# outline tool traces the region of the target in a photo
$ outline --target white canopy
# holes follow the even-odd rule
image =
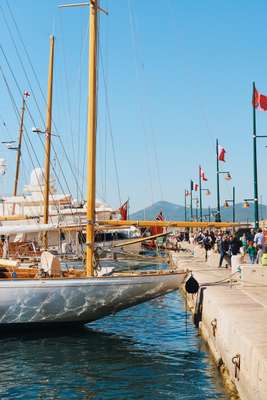
[[[0,235],[11,235],[23,233],[32,233],[49,231],[57,229],[59,227],[55,224],[32,224],[26,225],[20,224],[22,225],[16,225],[0,226]]]

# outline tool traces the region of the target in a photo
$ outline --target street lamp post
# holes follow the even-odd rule
[[[199,197],[200,213],[200,220],[202,223],[202,183],[201,170],[201,166],[199,166]]]
[[[194,184],[192,180],[190,182],[190,218],[192,222],[193,220],[193,196]]]
[[[199,190],[200,194],[199,196],[201,200],[200,203],[200,220],[202,223],[203,217],[202,201],[202,192],[205,191],[206,193],[206,195],[210,195],[211,194],[210,190],[206,188],[202,188],[201,185],[200,186]],[[201,183],[201,178],[200,181]]]
[[[191,199],[193,200],[191,201],[195,201],[196,205],[196,211],[195,218],[196,216],[196,221],[198,221],[198,213],[199,199],[196,197]]]
[[[228,206],[229,208],[229,203],[232,203],[233,205],[232,221],[234,224],[235,222],[235,187],[233,187],[232,195],[232,199],[229,200],[225,200],[224,206],[227,208]]]
[[[185,221],[187,221],[187,204],[186,200],[188,193],[188,192],[186,189],[184,192],[184,213]]]
[[[255,228],[259,228],[259,209],[258,188],[258,184],[257,165],[257,141],[256,143],[257,138],[267,138],[267,135],[257,135],[256,122],[256,106],[257,108],[256,101],[256,91],[255,82],[253,82],[253,100],[252,104],[253,110],[253,159],[254,181],[254,200],[253,198],[254,206],[254,220]]]
[[[250,203],[254,203],[254,207],[255,205],[255,199],[253,198],[246,198],[245,200],[244,198],[244,202],[243,206],[244,208],[248,208],[250,207]],[[248,222],[248,217],[247,219],[247,224]]]
[[[220,205],[220,186],[219,174],[220,176],[219,167],[219,150],[218,139],[216,139],[216,157],[217,181],[217,211],[216,222],[221,222]]]

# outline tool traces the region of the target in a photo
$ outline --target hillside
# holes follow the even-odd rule
[[[173,220],[184,221],[184,206],[177,205],[166,201],[158,201],[148,207],[138,211],[130,215],[130,219],[145,220],[154,220],[156,215],[162,210],[166,220]],[[248,222],[252,222],[254,219],[254,208],[252,204],[249,208],[244,208],[242,203],[238,203],[236,206],[236,221]],[[221,207],[221,215],[223,221],[232,221],[232,207],[227,208]],[[260,219],[267,219],[267,205],[260,205],[259,208]],[[203,215],[208,215],[208,209],[204,207],[203,211]],[[190,214],[190,209],[187,208],[188,219]],[[213,207],[210,212],[213,213],[216,211]],[[214,217],[211,218],[214,220]],[[194,214],[195,216],[195,209]]]

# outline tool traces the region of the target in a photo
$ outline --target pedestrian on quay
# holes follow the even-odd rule
[[[256,264],[258,264],[262,265],[262,256],[264,252],[264,250],[263,246],[259,245],[258,248],[256,259]]]
[[[263,247],[264,246],[264,242],[265,240],[264,235],[261,228],[259,228],[254,238],[254,242],[257,249],[259,245]]]
[[[222,267],[222,265],[224,258],[225,258],[227,262],[226,267],[227,268],[228,268],[228,264],[231,264],[231,262],[229,250],[229,239],[227,235],[224,235],[220,243],[220,256],[219,267]]]
[[[241,236],[240,240],[242,243],[242,248],[240,250],[243,256],[246,252],[247,244],[247,238],[245,233],[243,233],[242,238]]]
[[[242,241],[235,235],[230,242],[231,261],[231,264],[232,272],[237,272],[238,267],[241,263],[241,253],[240,251],[242,247]]]
[[[214,249],[214,248],[216,241],[216,236],[214,232],[215,231],[211,231],[210,233],[211,241],[212,242],[211,245],[213,249]]]
[[[246,238],[250,241],[253,241],[254,242],[255,235],[255,231],[253,227],[252,229],[251,227],[250,232],[248,236],[250,237]]]
[[[246,252],[249,255],[250,263],[253,264],[255,263],[256,256],[257,250],[256,252],[256,248],[253,241],[249,241],[248,246]]]
[[[207,261],[208,255],[208,251],[211,250],[212,246],[212,239],[209,234],[209,232],[206,232],[202,242],[203,244],[203,246],[205,250],[205,261]]]

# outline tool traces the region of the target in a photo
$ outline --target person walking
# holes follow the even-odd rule
[[[222,267],[222,265],[224,258],[225,258],[228,264],[230,264],[229,245],[229,241],[228,236],[224,235],[220,243],[220,256],[219,267]],[[228,268],[228,266],[226,263],[226,268]]]
[[[264,246],[264,242],[265,240],[264,235],[262,231],[263,230],[259,228],[254,238],[254,242],[256,246],[257,249],[259,245],[263,247]]]
[[[209,234],[210,233],[206,232],[202,242],[203,244],[203,246],[205,250],[205,261],[207,261],[208,255],[208,251],[211,250],[212,246],[212,239]]]
[[[256,259],[256,264],[258,264],[262,265],[262,256],[264,252],[264,250],[260,244],[258,247]]]
[[[241,253],[244,255],[246,251],[247,245],[247,240],[245,232],[240,239],[240,240],[242,243]]]
[[[255,247],[253,242],[251,241],[249,241],[249,243],[248,247],[246,251],[249,256],[250,262],[252,264],[256,263],[255,262],[256,256],[256,247]]]
[[[235,235],[230,242],[231,260],[231,268],[233,273],[238,271],[238,268],[241,263],[241,255],[240,250],[242,247],[242,241]]]

